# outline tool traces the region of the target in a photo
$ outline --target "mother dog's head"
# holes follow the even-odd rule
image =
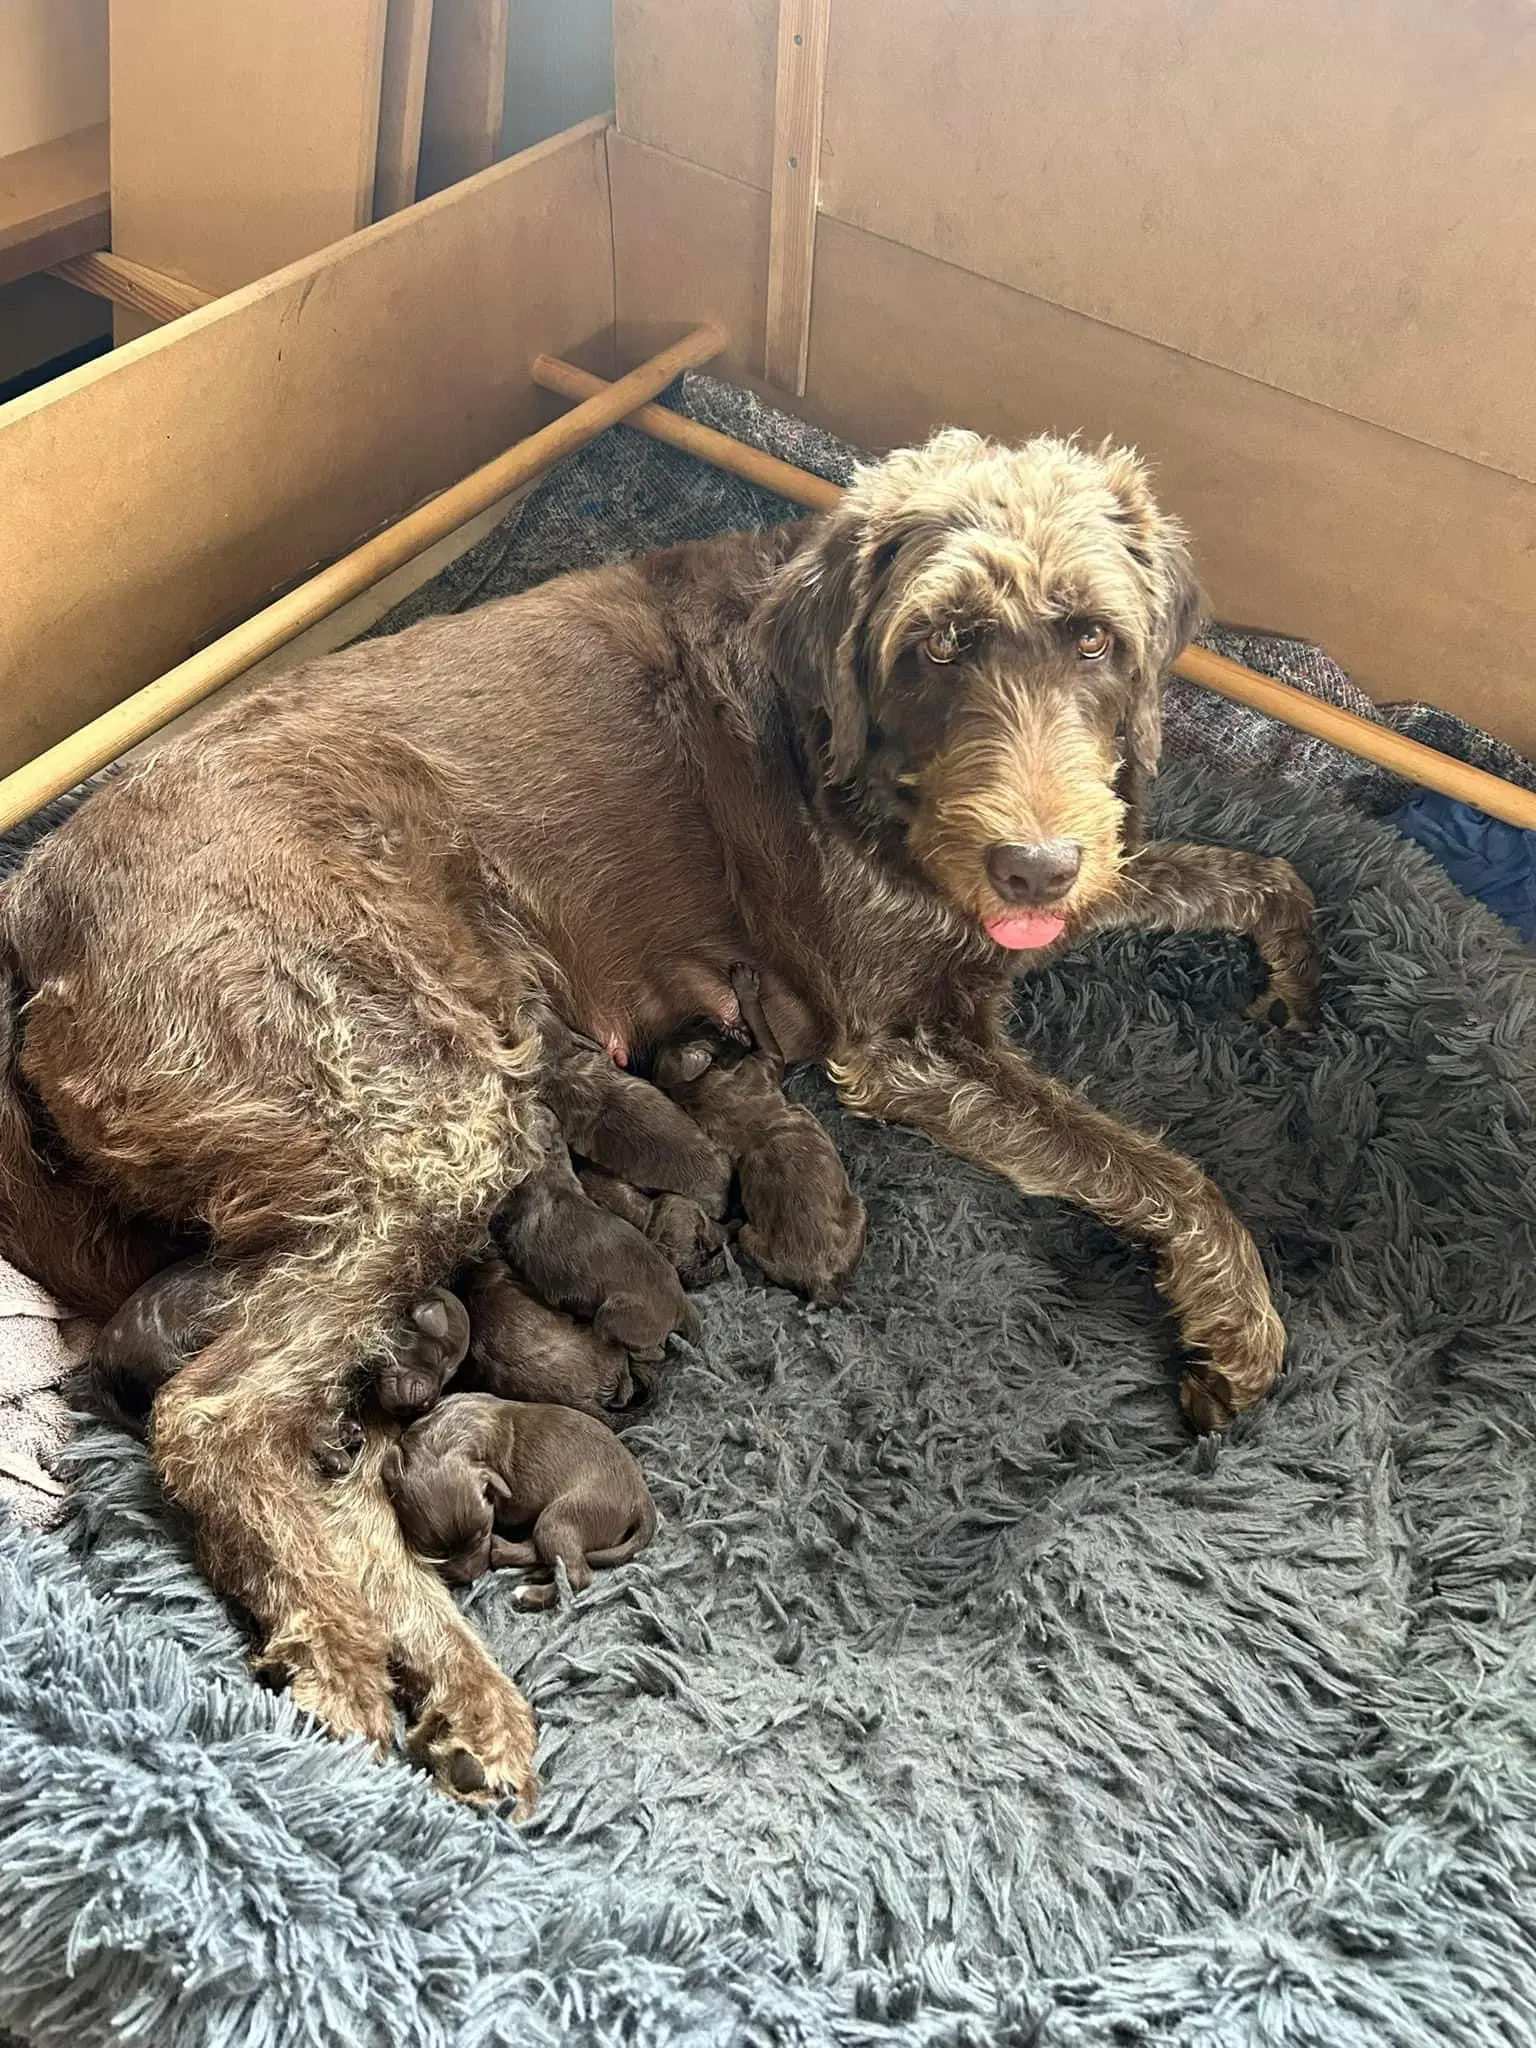
[[[1089,450],[1046,436],[1012,449],[951,429],[924,444],[860,469],[845,497],[780,571],[756,614],[765,652],[807,719],[828,789],[846,790],[862,820],[902,833],[910,855],[944,895],[1009,947],[1041,945],[1112,886],[1124,850],[1139,839],[1143,786],[1160,753],[1162,680],[1199,614],[1184,530],[1155,506],[1142,464],[1126,449]]]

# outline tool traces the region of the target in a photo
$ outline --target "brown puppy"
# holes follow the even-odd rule
[[[728,1234],[724,1226],[687,1197],[666,1193],[649,1195],[627,1181],[592,1167],[582,1167],[577,1174],[582,1188],[594,1202],[638,1228],[671,1263],[685,1289],[697,1290],[721,1277],[725,1269],[724,1249]]]
[[[831,1139],[811,1112],[786,1100],[782,1092],[785,1062],[762,1009],[756,974],[739,966],[730,977],[756,1049],[744,1053],[738,1041],[712,1026],[686,1034],[661,1050],[654,1062],[654,1078],[736,1161],[744,1221],[740,1245],[770,1279],[827,1306],[836,1302],[862,1254],[867,1230],[867,1212],[853,1191]]]
[[[99,1330],[69,1387],[70,1396],[83,1408],[143,1439],[156,1394],[175,1373],[231,1326],[238,1308],[231,1274],[213,1261],[192,1257],[171,1265],[147,1280]],[[470,1322],[462,1304],[444,1288],[429,1290],[412,1305],[394,1353],[374,1370],[372,1392],[384,1414],[408,1421],[431,1406],[467,1352]],[[356,1416],[345,1414],[316,1441],[315,1458],[322,1471],[334,1477],[349,1469],[364,1438]]]
[[[461,1378],[466,1387],[512,1400],[566,1405],[602,1418],[608,1410],[624,1408],[634,1396],[629,1357],[621,1345],[544,1303],[513,1275],[503,1259],[491,1258],[474,1267],[460,1282],[472,1329],[469,1350]]]
[[[712,1219],[724,1216],[732,1171],[730,1158],[683,1112],[655,1087],[616,1066],[612,1057],[593,1040],[551,1015],[539,1028],[546,1059],[539,1092],[557,1119],[570,1151],[602,1172],[638,1189],[665,1192],[696,1206]]]
[[[553,1114],[538,1104],[529,1111],[529,1129],[541,1148],[539,1164],[505,1198],[491,1222],[492,1234],[511,1267],[546,1302],[591,1322],[595,1333],[641,1358],[657,1359],[674,1331],[696,1339],[699,1322],[670,1264],[633,1226],[592,1202],[582,1190]]]
[[[649,1542],[656,1529],[656,1512],[637,1462],[597,1420],[568,1407],[501,1400],[486,1393],[451,1394],[392,1446],[383,1468],[384,1481],[410,1548],[433,1561],[449,1584],[468,1583],[492,1567],[564,1564],[574,1590],[590,1585],[593,1567],[626,1562]],[[508,1541],[497,1530],[532,1528],[528,1540]],[[542,1598],[527,1604],[550,1604],[552,1584]]]

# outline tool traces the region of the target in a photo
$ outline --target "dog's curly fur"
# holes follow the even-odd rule
[[[1156,762],[1159,686],[1198,609],[1182,531],[1158,511],[1134,457],[1042,439],[1013,450],[952,431],[860,471],[837,509],[791,528],[705,543],[582,574],[340,654],[250,696],[103,789],[36,851],[0,901],[0,954],[11,982],[0,1120],[0,1248],[80,1307],[112,1308],[164,1253],[162,1232],[198,1230],[240,1275],[244,1315],[159,1396],[152,1447],[167,1487],[193,1514],[207,1571],[264,1629],[265,1658],[332,1727],[388,1741],[393,1666],[422,1708],[411,1746],[446,1782],[533,1797],[528,1709],[388,1525],[373,1454],[327,1495],[310,1475],[307,1450],[363,1357],[386,1346],[403,1302],[482,1249],[495,1207],[526,1170],[544,1001],[602,1043],[641,1047],[726,1004],[731,963],[757,964],[769,1021],[788,1058],[824,1062],[850,1108],[913,1124],[1028,1191],[1082,1202],[1145,1243],[1190,1355],[1183,1401],[1203,1427],[1260,1398],[1280,1367],[1283,1337],[1252,1240],[1199,1169],[1040,1074],[1003,1039],[999,1008],[1019,964],[986,930],[1011,905],[992,885],[992,849],[1074,842],[1081,861],[1057,909],[1068,937],[1106,923],[1235,924],[1252,935],[1273,976],[1261,1005],[1304,1019],[1314,984],[1307,891],[1284,863],[1168,844],[1140,849],[1139,787]]]

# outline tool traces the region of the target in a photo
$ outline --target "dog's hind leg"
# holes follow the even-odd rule
[[[1003,1041],[987,1044],[919,1031],[908,1038],[882,1040],[849,1048],[830,1069],[842,1100],[852,1112],[920,1128],[956,1155],[998,1172],[1026,1194],[1058,1197],[1081,1204],[1151,1250],[1156,1283],[1178,1322],[1189,1360],[1180,1395],[1185,1414],[1198,1430],[1219,1429],[1265,1394],[1281,1369],[1285,1339],[1255,1243],[1214,1185],[1192,1161],[1099,1111],[1069,1089],[1039,1072]]]
[[[1248,1011],[1254,1018],[1283,1027],[1304,1029],[1315,1015],[1320,968],[1313,932],[1313,897],[1289,862],[1236,849],[1153,840],[1127,859],[1115,896],[1091,912],[1082,930],[1129,926],[1176,931],[1231,930],[1250,938],[1267,968],[1267,985]]]
[[[386,1343],[398,1313],[400,1253],[371,1244],[347,1263],[318,1268],[289,1256],[252,1275],[242,1321],[168,1383],[155,1402],[151,1447],[168,1490],[193,1517],[200,1560],[211,1580],[250,1613],[263,1637],[256,1668],[287,1681],[296,1699],[337,1734],[357,1736],[382,1750],[393,1740],[395,1668],[416,1677],[426,1717],[411,1746],[448,1789],[481,1799],[514,1795],[526,1812],[534,1797],[532,1717],[525,1701],[459,1619],[446,1590],[408,1552],[377,1478],[378,1457],[364,1457],[346,1480],[329,1485],[314,1472],[309,1451],[362,1357]]]
[[[190,1512],[206,1574],[251,1614],[263,1636],[262,1666],[289,1679],[296,1698],[335,1730],[384,1746],[394,1732],[390,1664],[399,1627],[418,1637],[423,1578],[400,1544],[367,1539],[365,1572],[341,1504],[358,1498],[349,1484],[329,1489],[312,1467],[311,1451],[341,1411],[366,1361],[388,1359],[402,1335],[404,1311],[424,1288],[482,1248],[495,1199],[526,1167],[529,1063],[522,1050],[465,1047],[405,1059],[378,1041],[356,1054],[364,1086],[352,1091],[343,1072],[335,1145],[288,1248],[265,1256],[253,1249],[239,1263],[239,1319],[161,1390],[150,1425],[152,1453],[170,1494]],[[487,1783],[529,1797],[531,1737],[525,1703],[486,1658],[465,1678],[469,1654],[460,1648],[443,1684],[488,1698],[476,1724],[495,1753],[483,1764]],[[258,1156],[243,1153],[244,1197],[264,1219],[282,1190],[260,1182]]]
[[[469,1803],[488,1804],[512,1796],[520,1819],[531,1813],[538,1795],[532,1764],[536,1732],[530,1707],[465,1620],[437,1571],[410,1553],[379,1475],[391,1437],[377,1431],[350,1477],[328,1495],[326,1520],[331,1548],[351,1563],[370,1609],[377,1615],[388,1638],[390,1664],[414,1715],[405,1751],[446,1790]]]

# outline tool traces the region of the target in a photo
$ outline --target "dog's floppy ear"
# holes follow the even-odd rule
[[[1110,482],[1120,503],[1127,548],[1141,572],[1148,598],[1146,631],[1121,732],[1123,756],[1119,791],[1126,805],[1124,840],[1129,850],[1144,840],[1147,789],[1161,754],[1163,693],[1170,666],[1198,627],[1203,605],[1192,565],[1187,532],[1178,520],[1160,512],[1152,498],[1143,464],[1126,449],[1106,453]]]
[[[869,739],[870,712],[862,668],[862,640],[872,575],[857,516],[836,509],[823,518],[810,537],[777,572],[753,613],[753,627],[764,655],[795,701],[801,702],[824,721],[823,770],[831,784],[851,780],[865,756]]]

